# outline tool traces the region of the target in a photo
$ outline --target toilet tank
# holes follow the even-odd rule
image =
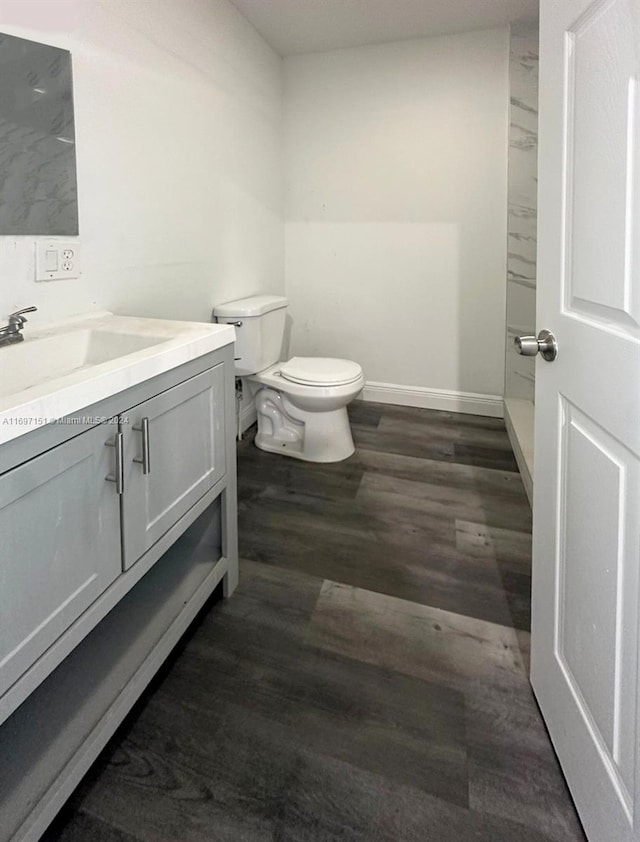
[[[273,295],[260,295],[237,300],[216,306],[212,312],[218,323],[232,323],[236,325],[235,363],[237,376],[246,376],[262,371],[279,360],[284,336],[286,307],[288,302],[285,297]]]

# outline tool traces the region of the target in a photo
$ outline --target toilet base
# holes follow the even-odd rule
[[[306,461],[324,463],[343,461],[355,452],[346,406],[326,411],[306,411],[292,405],[286,395],[269,388],[262,388],[256,396],[258,427],[255,443],[258,448],[268,452],[277,453]]]

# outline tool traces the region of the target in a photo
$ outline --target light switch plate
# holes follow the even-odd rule
[[[81,275],[80,260],[80,245],[78,241],[41,240],[35,243],[35,281],[44,281],[72,279],[78,279]]]

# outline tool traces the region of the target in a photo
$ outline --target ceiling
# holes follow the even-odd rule
[[[442,34],[504,26],[516,20],[536,19],[538,15],[539,0],[230,0],[252,24],[277,53],[283,56]]]

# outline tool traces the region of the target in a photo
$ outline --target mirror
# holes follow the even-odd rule
[[[0,235],[78,235],[78,211],[71,55],[68,51],[0,33]]]

